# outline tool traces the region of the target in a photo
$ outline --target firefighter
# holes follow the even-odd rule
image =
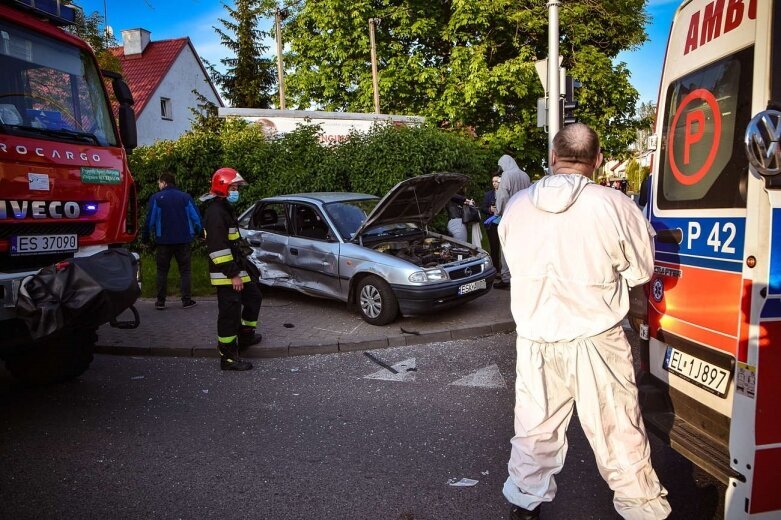
[[[204,211],[204,227],[209,258],[210,283],[217,288],[218,308],[217,335],[219,352],[221,357],[220,364],[222,370],[244,371],[253,368],[250,362],[240,359],[239,352],[261,341],[261,335],[255,332],[257,325],[262,298],[258,283],[258,272],[249,260],[238,230],[238,225],[233,206],[239,199],[238,187],[247,184],[235,169],[229,168],[220,168],[213,174],[210,193],[201,199],[210,201]]]

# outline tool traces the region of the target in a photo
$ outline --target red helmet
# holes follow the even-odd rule
[[[215,171],[212,178],[210,194],[222,197],[227,197],[229,189],[231,185],[246,185],[247,183],[235,169],[224,167]]]

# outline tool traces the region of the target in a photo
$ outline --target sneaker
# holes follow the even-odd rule
[[[516,505],[512,505],[509,515],[509,520],[538,520],[540,517],[540,506],[538,506],[532,510],[528,510]]]
[[[165,301],[157,300],[155,304],[155,309],[158,310],[164,310],[166,306],[165,303]]]
[[[511,284],[510,282],[506,282],[502,280],[499,280],[495,282],[494,281],[493,288],[497,289],[501,289],[505,290],[506,289],[510,289]]]
[[[184,309],[188,309],[193,307],[197,305],[197,301],[190,299],[182,302],[182,306]]]

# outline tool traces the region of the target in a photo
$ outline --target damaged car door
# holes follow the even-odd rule
[[[340,285],[338,271],[338,259],[340,243],[317,207],[304,203],[295,203],[291,205],[292,229],[288,244],[288,261],[292,271],[293,283],[301,290],[315,294],[338,298],[340,294]]]
[[[252,257],[253,262],[258,266],[263,280],[268,281],[273,280],[272,285],[290,286],[289,283],[292,272],[287,259],[288,253],[289,227],[288,208],[284,202],[260,202],[244,214],[240,220],[240,229],[254,250]]]

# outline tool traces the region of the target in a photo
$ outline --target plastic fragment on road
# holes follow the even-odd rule
[[[476,485],[480,481],[476,480],[467,478],[455,479],[457,478],[452,478],[448,480],[448,485],[454,487],[471,487]]]

